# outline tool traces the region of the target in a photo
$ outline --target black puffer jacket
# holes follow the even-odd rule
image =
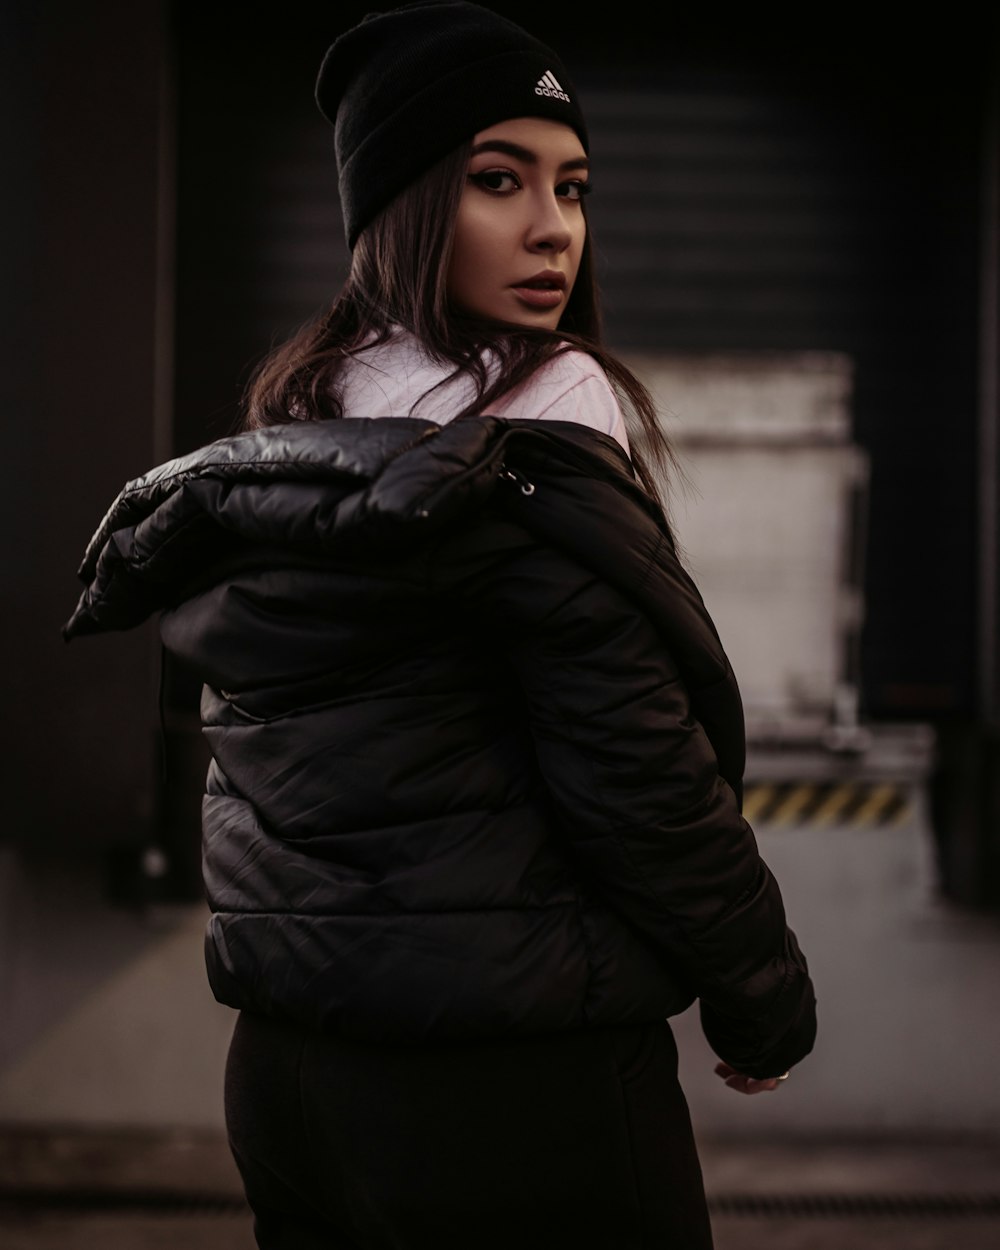
[[[204,806],[204,866],[211,909],[206,951],[211,984],[220,1001],[364,1037],[408,1040],[505,1035],[654,1019],[677,1013],[699,997],[707,1038],[720,1056],[750,1075],[776,1075],[809,1053],[815,1033],[814,998],[804,959],[786,923],[780,893],[739,810],[745,736],[737,685],[699,595],[677,560],[667,526],[634,482],[628,460],[613,439],[577,425],[479,418],[445,425],[402,419],[300,423],[226,438],[126,485],[92,541],[80,573],[88,585],[65,636],[130,627],[160,609],[163,641],[204,678],[203,719],[213,758]]]

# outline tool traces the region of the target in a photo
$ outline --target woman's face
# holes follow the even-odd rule
[[[540,118],[522,118],[500,123],[476,134],[459,209],[447,279],[448,296],[453,307],[468,314],[528,326],[556,329],[564,312],[578,272],[587,230],[581,201],[587,190],[588,161],[576,132],[564,124]]]

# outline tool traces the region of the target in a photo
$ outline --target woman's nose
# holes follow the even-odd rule
[[[539,202],[529,228],[526,241],[529,250],[535,252],[561,252],[567,249],[572,241],[572,233],[565,219],[559,200],[553,195]]]

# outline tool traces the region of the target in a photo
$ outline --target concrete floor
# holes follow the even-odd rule
[[[707,1141],[701,1147],[717,1250],[975,1250],[995,1250],[1000,1244],[1000,1140],[874,1141]],[[8,1250],[154,1250],[183,1244],[186,1250],[254,1250],[251,1225],[224,1141],[214,1134],[61,1134],[15,1131],[0,1136],[0,1168],[6,1193],[23,1195],[19,1202],[0,1202],[0,1244]],[[79,1196],[76,1209],[67,1203],[73,1191]],[[34,1205],[25,1205],[23,1194],[34,1194]],[[45,1205],[57,1197],[67,1206]],[[81,1194],[93,1204],[83,1210]]]

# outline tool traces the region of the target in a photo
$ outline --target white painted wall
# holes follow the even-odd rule
[[[686,563],[713,617],[741,686],[749,731],[818,732],[829,721],[841,687],[847,678],[849,641],[862,619],[863,605],[849,581],[848,553],[854,531],[852,501],[867,483],[867,459],[852,440],[850,403],[853,371],[850,358],[836,353],[757,354],[632,357],[629,362],[651,391],[681,468],[668,494],[668,511]]]

